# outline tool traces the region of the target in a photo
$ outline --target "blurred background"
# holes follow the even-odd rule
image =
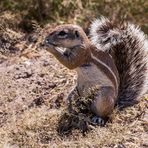
[[[102,15],[107,17],[114,21],[121,22],[119,21],[127,20],[136,24],[140,25],[142,29],[145,33],[148,33],[148,0],[0,0],[0,18],[1,22],[0,22],[2,26],[9,27],[15,29],[20,29],[25,32],[32,32],[38,25],[42,27],[47,24],[54,24],[54,25],[66,23],[72,23],[81,25],[87,32],[87,29],[92,20]]]

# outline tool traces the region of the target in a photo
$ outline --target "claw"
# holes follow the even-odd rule
[[[92,123],[96,125],[104,126],[105,124],[105,120],[100,117],[96,116],[95,115],[92,119]]]

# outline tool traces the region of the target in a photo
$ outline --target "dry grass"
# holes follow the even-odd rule
[[[61,148],[65,147],[76,148],[76,147],[107,148],[111,147],[114,148],[137,148],[141,147],[144,148],[148,147],[147,136],[148,138],[148,98],[145,96],[139,104],[121,111],[115,109],[110,121],[105,127],[98,127],[100,126],[93,127],[84,135],[80,129],[73,129],[69,135],[59,135],[57,129],[61,123],[59,122],[61,117],[65,111],[66,106],[65,99],[69,91],[74,85],[76,77],[74,71],[70,71],[62,66],[55,58],[44,50],[40,50],[38,41],[32,42],[16,39],[20,41],[14,44],[10,42],[8,43],[13,46],[15,50],[16,46],[19,50],[14,53],[11,57],[1,54],[0,59],[0,109],[0,147],[5,148],[17,148],[21,147],[32,148],[38,148],[42,147],[45,148],[56,147]],[[19,39],[25,34],[20,34]],[[32,39],[36,38],[34,34]],[[38,51],[34,49],[38,47]],[[41,40],[41,36],[38,40]]]
[[[148,122],[148,112],[147,105],[148,101],[146,97],[137,105],[120,112],[116,110],[114,112],[112,115],[111,122],[104,127],[96,127],[92,130],[87,132],[84,137],[80,130],[74,129],[70,135],[66,136],[60,136],[57,132],[57,127],[60,125],[59,120],[65,108],[64,99],[70,89],[74,84],[73,80],[74,72],[69,71],[62,66],[50,55],[44,51],[39,51],[40,57],[36,58],[34,57],[30,59],[24,57],[16,59],[13,62],[7,61],[1,64],[0,71],[1,80],[0,89],[0,103],[1,107],[0,116],[1,121],[0,126],[0,147],[34,147],[38,148],[43,147],[127,147],[131,148],[136,147],[147,147],[148,145],[147,141],[148,133],[147,135],[148,130],[147,126]],[[29,78],[24,77],[23,73],[28,72],[28,70],[31,70],[33,74]],[[54,83],[54,88],[50,88],[52,83]],[[16,77],[16,75],[21,75],[20,77]],[[41,100],[35,100],[41,97]],[[57,101],[61,99],[61,103]],[[50,84],[49,88],[46,87]]]

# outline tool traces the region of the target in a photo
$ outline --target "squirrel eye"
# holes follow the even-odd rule
[[[64,31],[60,31],[58,34],[58,36],[66,36],[68,34]]]
[[[76,38],[80,38],[78,37],[80,36],[78,31],[75,31],[75,34]]]

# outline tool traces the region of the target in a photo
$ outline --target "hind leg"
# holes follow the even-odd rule
[[[103,125],[105,124],[105,120],[112,112],[114,108],[115,104],[115,93],[113,87],[107,86],[103,87],[101,87],[98,92],[97,92],[91,105],[91,109],[94,114],[95,112],[95,115],[97,115],[92,118],[92,122],[95,124]]]

